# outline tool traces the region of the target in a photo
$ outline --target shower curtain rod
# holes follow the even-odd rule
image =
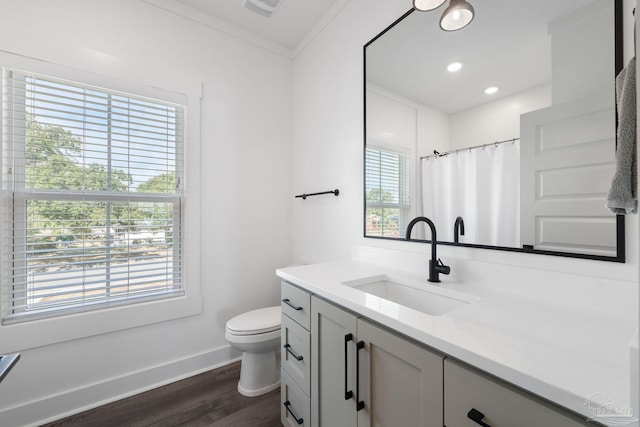
[[[496,141],[492,143],[473,146],[460,149],[452,150],[447,152],[441,153],[434,150],[434,154],[420,157],[420,160],[427,159],[434,157],[443,157],[453,153],[457,153],[468,150],[470,151],[474,149],[484,148],[492,146],[497,146],[501,144],[518,141],[521,139],[519,137],[515,137],[510,139],[500,141]]]

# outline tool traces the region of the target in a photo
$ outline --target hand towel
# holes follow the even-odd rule
[[[616,162],[615,173],[607,199],[606,206],[612,213],[621,214],[637,213],[637,169],[636,154],[637,150],[636,133],[636,62],[635,56],[616,78],[616,96],[618,116]]]

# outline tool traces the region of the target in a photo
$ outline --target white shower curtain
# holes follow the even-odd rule
[[[422,160],[423,211],[436,225],[439,241],[454,241],[453,233],[455,220],[459,216],[463,218],[465,227],[465,235],[459,237],[461,243],[511,247],[520,247],[520,168],[519,141],[515,141],[473,149],[466,149],[440,157],[430,157]]]

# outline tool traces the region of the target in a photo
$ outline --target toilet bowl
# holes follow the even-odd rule
[[[237,389],[240,394],[251,397],[262,395],[280,387],[280,361],[278,350],[280,345],[281,317],[281,306],[275,306],[251,311],[239,315],[229,320],[226,324],[226,331],[225,336],[230,345],[242,352],[241,371]]]

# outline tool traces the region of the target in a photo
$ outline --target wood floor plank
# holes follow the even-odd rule
[[[250,407],[246,407],[232,413],[226,417],[215,422],[211,425],[218,427],[257,426],[272,427],[281,427],[280,418],[280,410],[279,403],[280,393],[278,389],[277,391],[271,393],[277,394],[277,404],[273,404],[273,399],[266,399]]]
[[[240,371],[239,362],[112,403],[41,426],[44,427],[182,427],[214,426],[219,427],[282,427],[280,420],[280,394],[279,389],[267,394],[251,398],[240,395],[237,391],[237,383]]]

